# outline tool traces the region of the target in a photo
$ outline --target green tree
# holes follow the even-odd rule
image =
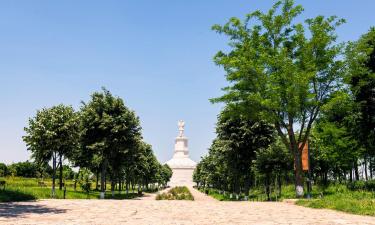
[[[251,179],[251,168],[252,162],[255,158],[256,150],[262,148],[266,148],[273,142],[274,128],[268,124],[262,121],[255,121],[240,115],[236,115],[226,109],[219,117],[219,120],[217,124],[217,131],[218,139],[224,141],[225,145],[223,150],[225,149],[224,155],[228,161],[227,168],[230,170],[234,180],[233,189],[235,193],[240,193],[240,182],[243,180],[244,191],[247,195],[249,191]]]
[[[317,172],[320,170],[324,183],[327,183],[327,173],[331,172],[335,178],[339,178],[339,181],[346,179],[346,174],[350,174],[350,180],[352,180],[352,170],[355,170],[355,179],[359,179],[358,165],[357,163],[359,159],[363,154],[363,149],[356,136],[357,131],[356,126],[358,119],[355,103],[350,95],[347,91],[338,91],[332,95],[332,97],[324,107],[322,107],[322,114],[313,128],[311,148],[312,148],[312,157],[313,169]],[[316,163],[319,165],[314,165]]]
[[[55,180],[56,176],[57,160],[60,159],[60,179],[62,180],[62,167],[63,157],[68,156],[77,148],[78,134],[78,125],[75,112],[71,106],[66,106],[61,104],[50,108],[44,108],[38,111],[35,117],[29,119],[29,126],[24,128],[26,133],[23,139],[29,149],[32,153],[32,158],[34,158],[36,163],[41,164],[47,163],[52,159],[53,174],[52,175],[52,196],[55,197]],[[60,186],[63,183],[60,181]]]
[[[302,168],[301,154],[310,134],[312,125],[319,114],[321,108],[332,91],[336,89],[342,76],[343,64],[339,57],[342,51],[342,45],[335,45],[337,37],[335,33],[336,27],[343,23],[343,20],[337,20],[334,16],[326,18],[321,16],[306,20],[305,24],[299,23],[294,23],[294,19],[303,11],[302,6],[294,6],[294,0],[279,1],[266,13],[256,11],[247,15],[244,22],[237,18],[231,18],[229,22],[223,26],[214,25],[213,30],[228,36],[230,40],[229,45],[231,49],[228,53],[218,52],[214,59],[217,65],[222,66],[226,72],[226,78],[232,85],[223,89],[227,93],[219,98],[213,99],[212,102],[225,102],[231,107],[242,112],[265,120],[273,124],[282,140],[293,156],[296,166],[295,173],[296,197],[303,196],[303,186],[304,180]]]
[[[252,163],[255,158],[256,150],[262,148],[267,148],[274,139],[274,128],[268,124],[262,121],[255,121],[242,115],[237,115],[227,109],[219,115],[216,129],[217,137],[213,142],[209,149],[209,153],[198,163],[193,175],[193,180],[202,188],[211,187],[226,191],[231,191],[238,194],[242,192],[248,195],[249,193],[253,171],[252,170]]]
[[[33,178],[37,176],[37,166],[36,164],[32,162],[26,161],[27,162],[22,162],[14,163],[8,166],[9,169],[15,171],[15,176],[31,178]]]
[[[162,183],[163,186],[166,187],[168,182],[169,182],[171,178],[173,173],[171,168],[166,164],[164,164],[161,169]]]
[[[115,97],[107,90],[103,88],[103,92],[96,92],[92,94],[91,99],[88,103],[83,103],[80,119],[81,123],[81,151],[84,151],[79,155],[83,155],[87,159],[91,160],[95,158],[100,162],[101,170],[101,198],[104,198],[106,173],[108,168],[111,167],[112,171],[117,172],[121,166],[129,162],[127,160],[132,148],[136,141],[140,136],[140,129],[139,120],[135,113],[127,108],[121,98]]]
[[[371,27],[369,32],[361,36],[361,38],[357,41],[349,44],[346,52],[348,68],[347,82],[349,85],[353,94],[355,101],[359,109],[359,117],[357,127],[358,127],[357,136],[365,146],[366,150],[364,157],[365,167],[365,173],[366,179],[368,178],[367,171],[367,162],[370,161],[370,175],[372,179],[374,169],[373,163],[375,160],[375,88],[375,28]]]
[[[257,171],[264,176],[264,183],[266,188],[266,192],[268,200],[270,200],[270,186],[272,182],[272,177],[275,177],[277,183],[278,189],[278,195],[281,196],[282,181],[282,177],[285,173],[293,168],[291,156],[279,138],[277,141],[267,148],[262,148],[257,150],[256,155],[256,159],[253,163]]]
[[[4,177],[7,176],[8,172],[8,168],[7,168],[6,164],[2,163],[0,163],[0,177]]]

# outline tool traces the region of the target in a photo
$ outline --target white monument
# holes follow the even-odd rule
[[[172,169],[173,173],[171,180],[169,184],[171,186],[194,186],[192,175],[193,177],[193,172],[196,166],[196,162],[195,162],[189,158],[188,141],[187,137],[184,136],[184,132],[185,122],[181,120],[179,122],[178,120],[179,134],[177,138],[176,136],[174,154],[172,159],[166,162],[170,167]]]

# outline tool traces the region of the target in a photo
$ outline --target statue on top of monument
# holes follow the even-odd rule
[[[184,135],[184,130],[185,122],[183,120],[179,120],[178,122],[179,132],[179,137],[183,137]]]

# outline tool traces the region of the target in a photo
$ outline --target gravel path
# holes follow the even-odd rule
[[[369,217],[352,215],[329,210],[312,209],[285,203],[265,202],[222,202],[214,200],[193,189],[191,191],[197,201],[156,201],[150,196],[134,200],[43,200],[34,202],[4,203],[0,203],[0,224],[111,224],[375,224],[375,217]]]

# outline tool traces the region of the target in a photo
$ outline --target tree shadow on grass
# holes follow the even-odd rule
[[[36,197],[33,195],[19,191],[15,190],[1,190],[0,193],[0,202],[10,202],[21,201],[25,201],[36,200]]]
[[[44,214],[51,213],[55,214],[64,213],[68,210],[64,209],[61,209],[51,208],[41,205],[22,204],[16,203],[0,203],[0,217],[11,218],[22,217],[26,214]]]

